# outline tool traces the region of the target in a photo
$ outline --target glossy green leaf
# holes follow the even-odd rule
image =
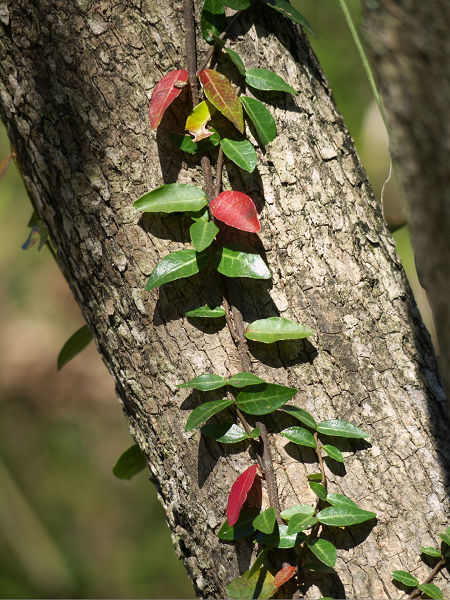
[[[273,532],[276,520],[275,510],[274,507],[270,507],[263,511],[254,519],[253,524],[254,528],[262,533],[269,534]]]
[[[118,478],[128,480],[144,469],[146,466],[146,460],[137,443],[126,450],[118,459],[113,468],[114,475]]]
[[[266,546],[277,548],[292,548],[300,544],[306,539],[306,535],[300,532],[296,534],[288,535],[287,532],[288,525],[276,525],[274,531],[270,534],[259,533],[256,538],[256,541]]]
[[[419,584],[418,589],[426,594],[431,598],[437,600],[443,600],[443,593],[441,589],[437,586],[434,584],[428,583],[424,583],[420,585]]]
[[[201,429],[202,434],[223,444],[227,444],[240,442],[249,438],[249,436],[242,427],[232,423],[223,423],[219,424],[212,424],[204,425]]]
[[[220,141],[220,135],[211,128],[213,130],[213,134],[205,139],[203,139],[195,143],[190,135],[184,135],[171,132],[167,132],[169,137],[175,146],[180,150],[189,154],[208,152],[218,145]]]
[[[355,507],[359,509],[358,505],[351,499],[344,495],[336,493],[331,493],[333,494],[328,494],[327,498],[327,502],[335,506],[351,506]]]
[[[235,88],[229,80],[223,74],[211,69],[205,69],[198,72],[198,76],[200,80],[207,98],[215,108],[221,112],[228,120],[232,122],[241,133],[244,133],[244,125],[242,105],[238,96]]]
[[[439,549],[432,547],[421,547],[420,551],[422,555],[423,554],[433,557],[439,558],[441,557],[441,553]]]
[[[204,206],[200,211],[187,211],[185,214],[193,220],[196,221],[209,221],[209,212],[208,207]]]
[[[263,0],[266,4],[275,10],[279,12],[304,28],[315,37],[317,37],[311,26],[305,17],[286,0]]]
[[[248,8],[253,4],[254,0],[223,0],[223,4],[235,10],[244,10]]]
[[[280,409],[289,414],[309,427],[315,430],[316,426],[316,422],[312,416],[305,410],[295,406],[287,405]]]
[[[253,534],[255,531],[252,522],[259,512],[260,511],[253,509],[254,510],[242,509],[237,523],[231,528],[226,520],[217,534],[219,539],[226,541],[233,541],[247,537]]]
[[[257,320],[248,325],[245,332],[245,338],[264,343],[272,343],[283,340],[301,339],[309,336],[314,333],[312,330],[286,318],[276,317],[269,317],[269,318]]]
[[[287,532],[289,535],[292,534],[309,529],[317,523],[318,523],[318,519],[313,515],[309,515],[300,513],[296,513],[292,515],[289,521]]]
[[[245,76],[245,67],[243,62],[241,58],[238,53],[237,53],[233,50],[229,48],[225,48],[226,53],[227,53],[231,60],[234,64],[239,72],[241,76]],[[242,96],[241,99],[242,101]]]
[[[310,481],[317,481],[321,482],[322,480],[322,475],[319,471],[319,473],[315,472],[317,473],[312,473],[307,475],[307,479]]]
[[[194,250],[179,250],[168,255],[157,265],[151,274],[146,286],[146,290],[149,291],[169,282],[194,275],[207,266],[209,259],[208,253],[198,253]]]
[[[225,30],[227,22],[225,15],[225,9],[222,0],[204,0],[203,6],[201,14],[200,25],[203,37],[209,43],[214,41],[213,34],[219,36]]]
[[[249,386],[257,385],[265,382],[264,380],[250,373],[242,372],[243,373],[238,373],[232,376],[228,381],[230,385],[236,388],[241,388]]]
[[[293,426],[281,431],[281,435],[282,435],[293,443],[314,448],[316,447],[316,442],[313,435],[310,432],[303,428],[298,426]]]
[[[58,371],[63,368],[66,364],[86,348],[88,344],[92,341],[93,337],[87,325],[84,325],[79,329],[66,341],[59,354],[57,360],[57,369]]]
[[[226,588],[227,596],[234,600],[250,600],[256,598],[260,600],[267,600],[272,598],[277,589],[274,583],[274,577],[265,567],[252,572],[248,571],[229,583]]]
[[[260,428],[258,427],[256,427],[252,429],[249,434],[249,437],[255,439],[259,437],[260,437]]]
[[[143,212],[161,212],[166,213],[190,211],[197,211],[208,204],[206,196],[203,190],[195,186],[184,184],[173,183],[163,185],[145,194],[134,202],[134,207]]]
[[[214,257],[217,270],[222,274],[228,277],[247,277],[257,279],[269,279],[273,276],[266,264],[260,255],[250,250],[247,250],[235,244],[229,244],[229,245],[219,248]]]
[[[251,143],[247,140],[237,141],[226,138],[222,138],[220,144],[225,155],[238,166],[242,169],[247,171],[250,173],[254,171],[257,163],[257,157],[255,149]]]
[[[207,402],[194,409],[188,418],[185,429],[186,432],[193,430],[214,415],[222,411],[235,402],[233,399],[223,398],[223,399]]]
[[[271,71],[264,69],[253,68],[246,71],[245,79],[248,85],[256,89],[266,91],[279,91],[297,95],[297,91],[288,84],[282,78]]]
[[[327,454],[332,459],[342,463],[344,462],[344,458],[342,454],[339,449],[332,445],[323,445],[322,447],[323,449]]]
[[[303,504],[299,504],[289,508],[281,512],[281,517],[285,520],[289,520],[294,516],[292,515],[298,514],[302,516],[310,516],[314,515],[315,510],[313,506]]]
[[[297,393],[297,389],[275,384],[266,383],[259,386],[253,386],[249,389],[245,389],[239,393],[236,399],[236,403],[239,409],[248,414],[259,415],[268,414],[275,411],[292,398]]]
[[[195,249],[199,252],[201,252],[211,245],[216,236],[219,231],[219,229],[214,223],[206,221],[198,221],[191,225],[190,230],[190,235],[192,243]]]
[[[319,538],[311,542],[307,542],[308,547],[318,559],[326,565],[330,567],[334,567],[337,557],[337,551],[335,547],[332,543],[327,540]]]
[[[274,140],[277,134],[276,124],[274,119],[269,111],[263,103],[253,98],[245,96],[241,96],[241,102],[246,113],[252,122],[257,132],[260,142],[264,146]]]
[[[227,384],[227,380],[219,375],[213,374],[202,374],[192,379],[187,382],[177,385],[178,388],[183,389],[183,388],[194,389],[201,391],[208,391],[218,389],[223,387]]]
[[[398,581],[408,587],[419,587],[419,582],[411,573],[401,570],[396,570],[391,573],[392,578],[397,581]]]
[[[449,547],[450,545],[450,527],[448,527],[445,533],[439,534],[439,536],[443,542],[445,542]]]
[[[220,307],[212,307],[208,305],[203,306],[186,312],[186,316],[192,318],[217,318],[225,316],[225,311]]]
[[[322,484],[315,481],[309,481],[309,486],[314,493],[322,500],[326,500],[327,498],[327,492],[326,488]]]
[[[362,523],[372,519],[376,518],[376,514],[372,512],[363,510],[358,507],[353,506],[349,505],[338,505],[327,508],[321,511],[317,516],[320,522],[326,525],[333,526],[349,526]]]
[[[370,436],[366,432],[354,425],[342,420],[336,419],[321,422],[317,426],[317,432],[330,436],[349,438],[356,439],[368,438]]]

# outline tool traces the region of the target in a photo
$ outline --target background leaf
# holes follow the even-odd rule
[[[185,427],[185,431],[188,432],[194,429],[206,421],[212,416],[224,410],[229,406],[234,403],[234,399],[225,398],[217,400],[206,402],[193,410],[188,419]]]
[[[232,526],[238,521],[239,515],[248,493],[252,485],[256,475],[258,466],[255,464],[244,471],[236,480],[233,484],[228,499],[226,514],[229,525]]]
[[[191,185],[174,183],[160,186],[142,196],[134,203],[134,207],[143,212],[161,212],[166,213],[190,211],[198,211],[208,204],[206,196],[202,189]]]
[[[283,340],[301,339],[309,336],[314,333],[312,330],[286,318],[278,317],[269,317],[269,318],[257,320],[248,325],[244,335],[248,339],[264,343],[272,343]]]
[[[432,547],[421,547],[420,551],[421,553],[432,557],[439,558],[441,557],[441,553],[439,549]]]
[[[305,410],[295,406],[288,405],[281,407],[281,410],[289,414],[306,425],[314,429],[316,428],[316,422],[314,418]]]
[[[344,462],[344,458],[340,450],[334,446],[332,445],[323,445],[322,447],[323,449],[327,454],[332,459],[342,463]]]
[[[269,70],[254,68],[246,71],[245,79],[248,85],[256,89],[264,91],[278,91],[290,93],[296,95],[297,91],[293,88],[279,76]]]
[[[248,414],[259,415],[267,414],[275,411],[288,401],[297,393],[296,389],[276,384],[267,383],[260,386],[254,386],[247,390],[241,391],[236,398],[236,403],[239,409]]]
[[[411,573],[401,570],[397,570],[392,572],[392,576],[394,580],[398,581],[409,587],[419,587],[419,582]]]
[[[120,479],[130,480],[134,476],[146,467],[146,462],[145,458],[137,444],[135,444],[122,453],[113,468],[113,472],[116,477]]]
[[[253,4],[254,0],[223,0],[223,4],[235,10],[244,10],[248,8]]]
[[[211,151],[214,147],[218,145],[220,141],[220,135],[213,128],[209,128],[214,132],[211,136],[198,142],[194,142],[190,135],[184,135],[171,132],[167,132],[169,137],[175,146],[180,150],[189,154],[193,154]]]
[[[92,341],[93,337],[87,325],[84,325],[73,334],[66,342],[60,352],[57,359],[57,370],[59,371],[66,364],[86,348],[88,344]]]
[[[255,531],[252,522],[259,512],[259,510],[251,509],[253,510],[243,509],[242,510],[238,520],[234,526],[230,526],[227,519],[217,534],[220,539],[226,541],[234,541],[252,535]]]
[[[223,444],[236,443],[250,438],[243,428],[233,423],[222,423],[220,424],[212,424],[204,425],[201,429],[202,434]]]
[[[149,291],[166,283],[182,278],[188,277],[197,273],[207,265],[209,261],[209,256],[204,253],[198,253],[194,250],[179,250],[168,255],[157,265],[151,274],[146,286],[146,290]]]
[[[257,162],[257,155],[255,149],[249,140],[234,141],[228,138],[223,138],[220,143],[220,144],[225,155],[238,166],[242,169],[250,173],[254,172]]]
[[[428,583],[424,583],[420,585],[419,584],[418,589],[426,593],[429,597],[434,599],[437,600],[443,600],[443,595],[442,591],[439,587],[434,584]]]
[[[332,543],[327,540],[319,538],[311,542],[307,542],[308,547],[319,560],[325,564],[330,567],[334,567],[337,557],[337,551],[335,547]]]
[[[303,428],[298,426],[293,426],[282,431],[281,430],[281,435],[282,435],[289,440],[294,443],[312,448],[316,448],[316,442],[313,435],[310,432]]]
[[[259,533],[257,536],[256,541],[266,546],[277,548],[292,548],[300,544],[306,539],[306,535],[300,532],[300,533],[289,535],[287,533],[287,525],[276,525],[273,533],[267,534]]]
[[[192,243],[194,247],[198,252],[202,252],[204,250],[209,247],[219,231],[219,229],[214,223],[206,221],[198,221],[191,225],[190,230],[190,235]]]
[[[261,227],[258,217],[256,207],[252,199],[247,195],[241,192],[235,191],[225,191],[220,193],[217,197],[213,199],[210,206],[211,212],[215,218],[227,224],[240,230],[247,231],[255,233],[260,231]]]
[[[238,53],[233,50],[229,48],[225,48],[225,51],[228,55],[236,67],[240,74],[240,75],[245,76],[245,67],[243,62],[241,58]],[[242,101],[242,96],[241,99]]]
[[[277,588],[275,587],[273,575],[267,569],[263,568],[257,570],[252,573],[249,570],[239,577],[230,582],[226,587],[227,597],[237,600],[250,600],[256,598],[260,600],[267,600],[272,598]]]
[[[234,87],[231,83],[225,76],[218,72],[210,69],[200,70],[198,76],[203,86],[207,98],[227,119],[233,123],[242,134],[244,131],[243,110],[242,105]]]
[[[331,493],[333,494],[328,494],[327,498],[327,502],[335,506],[344,505],[349,505],[354,507],[359,508],[357,504],[352,500],[346,496],[341,494],[335,493]]]
[[[276,518],[275,511],[274,507],[270,507],[263,511],[254,519],[253,524],[254,528],[259,531],[268,534],[272,533],[275,525]]]
[[[182,88],[175,87],[175,83],[186,83],[188,80],[188,70],[174,70],[165,75],[156,85],[152,94],[149,109],[149,116],[152,129],[156,129],[159,125],[161,121],[165,111],[181,92]]]
[[[320,522],[326,525],[333,526],[349,526],[362,523],[377,517],[376,514],[350,505],[336,505],[322,510],[317,516]]]
[[[282,586],[294,576],[297,570],[295,566],[288,565],[279,570],[274,577],[274,584],[277,588]]]
[[[315,481],[309,481],[309,486],[311,489],[320,499],[325,501],[327,498],[327,491],[323,484],[319,483]]]
[[[269,279],[273,276],[266,264],[259,254],[252,251],[248,251],[239,245],[235,244],[230,244],[220,248],[216,253],[214,257],[216,269],[225,276],[230,277],[247,277],[257,279]]]
[[[286,0],[262,0],[269,6],[303,27],[315,37],[317,38],[316,34],[307,20],[303,15]]]
[[[303,504],[299,504],[289,508],[281,512],[281,517],[285,520],[289,520],[296,514],[310,516],[314,515],[315,510],[313,506]]]
[[[367,438],[370,436],[360,428],[345,421],[336,419],[321,422],[317,426],[317,432],[331,436],[348,438],[357,439]]]
[[[274,140],[277,134],[276,123],[269,111],[262,102],[253,98],[245,96],[241,96],[240,99],[246,113],[252,122],[257,132],[260,142],[264,146]]]
[[[192,318],[217,318],[225,316],[225,310],[220,307],[212,307],[208,305],[203,306],[186,312],[186,316]]]
[[[202,374],[184,383],[176,385],[180,389],[188,388],[189,389],[195,389],[201,391],[209,391],[221,388],[227,384],[227,380],[221,376],[214,374]]]
[[[318,523],[318,519],[314,515],[310,515],[301,513],[295,513],[289,520],[287,532],[289,534],[293,534],[310,528]]]
[[[203,37],[209,43],[214,41],[212,34],[219,36],[225,30],[227,22],[225,15],[224,6],[222,0],[204,0],[201,14],[200,25]]]
[[[228,383],[232,386],[238,388],[242,388],[248,386],[257,385],[265,382],[264,380],[250,373],[242,372],[236,374],[229,378]]]

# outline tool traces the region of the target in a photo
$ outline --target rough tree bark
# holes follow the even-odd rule
[[[408,224],[411,229],[417,267],[421,282],[427,292],[434,315],[439,346],[441,373],[449,395],[450,391],[450,304],[447,297],[450,287],[450,193],[448,164],[450,132],[448,113],[450,98],[450,78],[448,66],[450,43],[448,33],[450,26],[450,6],[446,0],[430,0],[426,2],[415,0],[403,0],[399,2],[365,0],[365,31],[385,108],[391,126],[390,147],[405,192],[408,209]]]
[[[131,430],[144,451],[168,519],[177,553],[182,557],[199,595],[223,598],[225,583],[248,567],[251,549],[244,542],[236,546],[219,543],[215,535],[224,517],[224,507],[232,480],[250,464],[247,452],[228,451],[194,433],[183,434],[188,411],[200,398],[177,390],[176,384],[207,371],[227,375],[240,370],[234,345],[226,329],[212,325],[199,330],[183,316],[186,310],[205,303],[222,301],[214,273],[176,282],[151,293],[144,291],[146,279],[160,258],[187,243],[187,222],[175,216],[141,217],[131,204],[140,194],[164,182],[202,182],[196,162],[177,153],[161,132],[154,136],[147,119],[148,98],[155,83],[170,69],[184,67],[182,4],[143,0],[75,0],[1,0],[0,77],[1,111],[32,201],[47,224],[58,253],[58,260],[96,338],[98,347],[115,381]],[[329,534],[340,549],[336,576],[326,575],[309,579],[303,590],[308,597],[394,597],[402,595],[391,583],[391,568],[414,569],[420,579],[428,570],[419,566],[419,546],[434,543],[447,520],[445,487],[449,440],[444,398],[437,379],[430,340],[421,323],[393,245],[348,134],[304,35],[290,24],[260,7],[234,25],[231,40],[250,67],[271,67],[302,92],[296,97],[270,97],[280,134],[261,158],[256,175],[244,175],[229,167],[228,174],[235,188],[250,192],[261,208],[262,230],[260,238],[274,276],[272,284],[241,281],[238,304],[247,322],[280,313],[316,329],[311,343],[285,343],[266,348],[251,344],[255,374],[300,389],[295,401],[321,419],[339,416],[363,427],[371,434],[371,445],[350,446],[345,468],[328,468],[331,491],[341,491],[378,514],[378,523]],[[278,436],[271,436],[282,507],[312,500],[304,475],[316,469],[309,452],[290,449]]]

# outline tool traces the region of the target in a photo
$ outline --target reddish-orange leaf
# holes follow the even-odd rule
[[[255,478],[258,467],[256,463],[247,469],[237,478],[232,487],[228,498],[227,511],[226,509],[228,523],[230,527],[234,526],[238,520],[240,512]]]
[[[244,132],[243,110],[241,102],[232,83],[224,75],[214,70],[206,69],[198,72],[198,76],[203,86],[207,98],[227,119],[231,121],[240,132]]]
[[[156,129],[159,125],[165,111],[181,92],[184,84],[188,81],[188,70],[174,70],[165,75],[156,85],[153,91],[150,103],[149,111],[150,121],[152,129]]]
[[[280,587],[293,577],[296,571],[296,567],[290,565],[283,568],[277,572],[274,578],[274,584],[276,587]]]
[[[226,191],[221,193],[212,201],[210,206],[212,214],[219,220],[231,226],[241,230],[256,233],[260,231],[261,227],[258,217],[257,211],[254,203],[249,196],[241,192],[233,191]]]

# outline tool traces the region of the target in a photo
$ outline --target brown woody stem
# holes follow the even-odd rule
[[[445,565],[445,558],[441,558],[441,559],[435,566],[426,578],[421,584],[430,583],[439,572]],[[408,600],[416,598],[421,595],[422,592],[420,590],[416,589],[408,596]]]

